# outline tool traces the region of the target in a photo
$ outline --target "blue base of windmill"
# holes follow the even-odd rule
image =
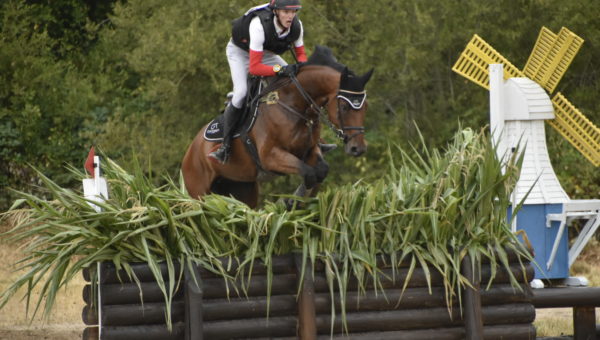
[[[553,221],[548,229],[546,222],[548,214],[558,214],[563,212],[563,204],[531,204],[529,205],[523,205],[521,209],[517,214],[517,230],[524,230],[530,243],[533,248],[537,265],[534,264],[536,279],[564,279],[569,277],[568,252],[568,228],[564,228],[555,259],[548,270],[547,263],[551,255],[552,249],[559,230],[560,224],[558,221]],[[509,220],[511,214],[509,207]]]

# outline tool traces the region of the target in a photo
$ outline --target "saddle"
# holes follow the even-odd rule
[[[234,129],[233,140],[247,134],[252,128],[256,120],[258,113],[257,109],[261,99],[262,94],[261,91],[267,87],[267,81],[264,77],[251,76],[248,80],[248,91],[244,102],[243,111],[243,117],[239,117],[238,122]],[[223,139],[223,123],[224,115],[221,113],[209,123],[204,133],[204,139],[211,142],[221,142]],[[225,103],[226,107],[232,98],[228,95],[227,101]]]
[[[223,138],[223,121],[224,115],[220,114],[209,123],[204,133],[204,139],[211,142],[222,142]],[[234,129],[233,139],[239,138],[243,134],[248,133],[252,128],[256,120],[257,110],[254,110],[254,113],[248,117],[248,110],[244,110],[244,116],[238,122],[238,123]]]

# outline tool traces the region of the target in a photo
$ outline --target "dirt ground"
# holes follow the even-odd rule
[[[56,325],[36,326],[20,328],[22,327],[15,327],[11,329],[0,328],[0,339],[3,340],[72,340],[81,339],[82,327],[78,325],[72,325],[68,324],[66,325]]]

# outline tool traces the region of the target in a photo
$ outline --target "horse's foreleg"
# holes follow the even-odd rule
[[[303,177],[305,188],[310,189],[318,183],[318,177],[317,170],[312,166],[304,162],[292,154],[280,148],[272,148],[268,155],[261,156],[261,160],[263,161],[263,166],[266,170],[286,174],[297,174]]]

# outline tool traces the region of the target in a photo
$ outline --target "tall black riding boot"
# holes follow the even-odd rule
[[[240,117],[242,113],[242,109],[237,108],[230,103],[225,110],[224,114],[223,125],[223,141],[219,149],[209,154],[210,157],[214,158],[220,162],[220,163],[224,164],[228,161],[231,146],[231,142],[233,135],[235,126],[239,117]]]

